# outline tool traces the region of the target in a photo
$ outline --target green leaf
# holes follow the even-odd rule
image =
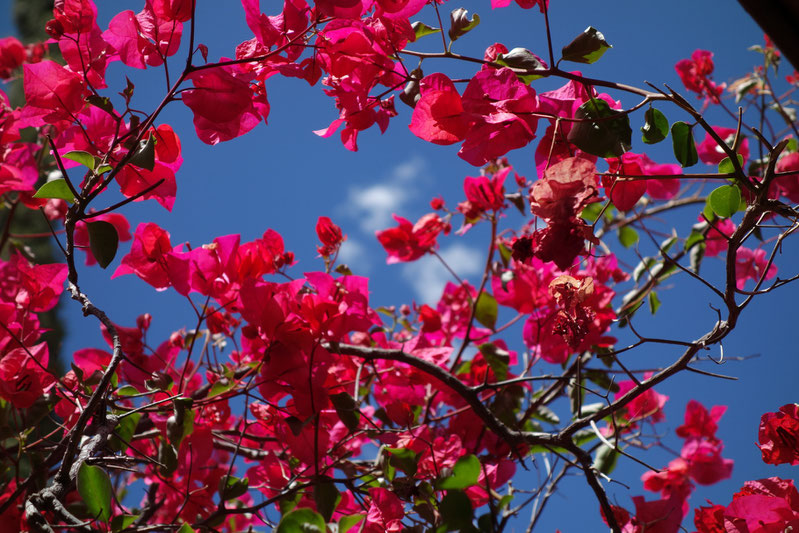
[[[292,494],[281,498],[278,503],[279,509],[282,515],[285,515],[292,511],[303,497],[304,491],[297,491]]]
[[[449,490],[439,504],[439,511],[447,531],[461,530],[471,526],[474,513],[470,499],[464,492],[457,490]]]
[[[155,146],[156,142],[155,138],[152,134],[146,139],[141,139],[134,155],[130,158],[129,163],[149,171],[153,170],[155,162]]]
[[[481,464],[479,460],[475,455],[470,454],[462,457],[453,465],[451,475],[439,480],[436,484],[436,490],[460,490],[465,489],[477,484],[481,469]]]
[[[114,392],[119,396],[133,396],[139,394],[138,389],[131,385],[125,385]]]
[[[595,202],[585,207],[580,214],[580,217],[584,219],[586,222],[591,223],[595,222],[598,219],[603,207],[603,202]]]
[[[494,374],[495,378],[499,381],[503,381],[507,379],[510,356],[509,352],[499,348],[493,343],[485,343],[477,347],[479,350]]]
[[[450,17],[451,25],[448,34],[451,40],[454,41],[464,35],[475,27],[480,23],[480,16],[475,13],[470,20],[467,15],[468,11],[463,8],[457,8],[452,11]]]
[[[636,230],[629,226],[622,226],[617,232],[618,237],[619,241],[625,248],[629,248],[633,245],[639,241],[639,236]]]
[[[319,514],[308,508],[303,508],[294,510],[283,516],[274,533],[326,533],[326,526],[324,518]]]
[[[358,429],[360,420],[360,413],[358,410],[358,406],[352,396],[349,393],[344,392],[332,395],[331,394],[330,398],[338,415],[341,420],[350,431],[354,431]]]
[[[247,477],[240,479],[234,476],[230,476],[226,475],[220,479],[218,486],[218,490],[221,500],[225,501],[237,498],[241,496],[247,492],[249,487],[249,482]]]
[[[195,531],[188,523],[184,523],[177,531],[177,533],[195,533]]]
[[[82,165],[92,170],[96,169],[95,168],[96,164],[94,156],[87,152],[83,151],[70,151],[62,156],[64,159],[68,159],[77,162]]]
[[[475,305],[475,311],[474,311],[476,320],[485,326],[493,330],[495,328],[498,312],[498,305],[496,299],[490,294],[486,292],[482,292],[479,296]]]
[[[112,493],[113,491],[111,481],[105,470],[98,466],[93,466],[83,462],[79,468],[77,478],[77,488],[81,497],[86,504],[89,513],[92,517],[107,523],[110,518],[112,510]]]
[[[346,533],[353,527],[364,519],[365,515],[361,514],[354,514],[341,517],[338,522],[338,533]]]
[[[583,369],[583,375],[590,381],[596,384],[606,391],[616,392],[620,389],[616,381],[611,379],[606,371],[598,369]],[[583,406],[582,410],[585,415],[587,406]]]
[[[412,27],[415,33],[415,38],[412,40],[415,41],[424,36],[436,33],[441,32],[441,28],[435,28],[427,25],[420,21],[416,21],[412,23]]]
[[[35,198],[58,199],[62,199],[70,203],[74,203],[75,199],[65,179],[60,178],[52,181],[49,181],[42,185],[33,196]]]
[[[496,59],[495,62],[501,65],[513,68],[531,71],[544,69],[543,65],[538,57],[530,51],[524,48],[518,47],[511,50],[506,54],[499,54]],[[528,85],[534,80],[542,77],[536,74],[517,74],[517,77],[524,83]]]
[[[386,451],[390,454],[389,461],[390,465],[400,470],[410,477],[414,476],[417,471],[418,465],[418,458],[417,453],[410,449],[406,448],[387,448]]]
[[[612,46],[606,41],[602,33],[590,26],[580,35],[562,49],[562,59],[569,61],[588,64],[594,63]]]
[[[116,427],[112,436],[109,440],[109,445],[116,451],[122,452],[127,449],[130,442],[134,434],[137,425],[141,417],[141,413],[133,413],[120,419]]]
[[[236,381],[226,378],[222,378],[215,381],[208,393],[207,398],[211,398],[219,395],[229,391],[236,385]]]
[[[105,269],[113,260],[117,251],[119,239],[117,231],[114,225],[105,221],[86,222],[89,236],[91,251],[101,268]]]
[[[669,126],[668,121],[664,114],[655,108],[651,107],[645,113],[645,124],[641,129],[643,142],[647,144],[653,144],[661,142],[667,137],[669,130]]]
[[[741,200],[741,192],[737,185],[723,185],[712,191],[708,198],[708,202],[711,208],[716,215],[722,218],[728,218],[738,211]]]
[[[695,246],[690,249],[689,256],[689,264],[690,268],[694,273],[698,274],[704,254],[706,248],[706,244],[704,242],[700,244]]]
[[[673,145],[673,150],[676,158],[683,168],[695,165],[698,161],[698,156],[694,139],[692,133],[692,127],[686,123],[680,121],[673,124],[671,128],[671,132]]]
[[[729,157],[725,157],[718,165],[718,172],[721,174],[732,174],[735,172],[735,168],[731,161]],[[744,159],[741,154],[736,154],[740,167],[743,168]]]
[[[323,480],[314,485],[314,498],[317,509],[326,522],[330,520],[334,511],[342,498],[340,493],[333,482],[329,480]]]
[[[568,141],[587,153],[605,158],[618,157],[631,148],[632,131],[628,116],[610,108],[609,104],[602,99],[592,98],[580,106],[575,113],[575,119],[589,119],[588,121],[574,122],[568,136]]]
[[[611,473],[615,468],[619,454],[615,449],[603,444],[597,452],[594,463],[594,467],[599,471],[607,475]]]
[[[122,514],[114,517],[111,521],[111,527],[113,532],[118,532],[130,526],[135,522],[139,515]]]
[[[651,291],[648,296],[649,309],[652,315],[655,315],[657,311],[661,305],[661,303],[655,291]]]
[[[559,424],[560,420],[556,413],[548,407],[544,405],[541,405],[532,416],[537,419],[547,422],[551,424]]]
[[[176,450],[172,445],[164,441],[159,442],[158,455],[158,462],[163,466],[159,466],[159,471],[165,476],[170,476],[178,467]]]

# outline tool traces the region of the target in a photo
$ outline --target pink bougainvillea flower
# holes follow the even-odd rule
[[[21,121],[24,125],[37,127],[47,124],[55,124],[74,121],[77,114],[84,106],[84,100],[85,88],[82,76],[71,71],[51,60],[23,65],[24,79],[23,85],[26,101],[26,105],[20,117]]]
[[[19,40],[10,36],[0,39],[0,79],[6,80],[10,78],[14,70],[23,64],[26,56],[25,48]]]
[[[775,533],[799,529],[799,494],[792,480],[785,480],[778,477],[769,478],[746,482],[740,491],[733,496],[733,500],[724,511],[725,527],[727,532],[753,533]]]
[[[186,295],[189,291],[189,269],[188,260],[179,253],[178,249],[173,250],[170,241],[170,234],[153,223],[139,224],[135,232],[130,252],[122,258],[120,265],[111,277],[134,273],[147,283],[159,290],[163,290],[173,285],[179,293]]]
[[[466,177],[464,180],[464,189],[466,197],[474,209],[481,211],[494,211],[501,210],[505,204],[504,183],[508,173],[512,170],[511,167],[505,167],[492,175],[490,178],[486,176],[474,177]]]
[[[464,109],[470,119],[471,124],[458,156],[473,165],[480,166],[513,150],[525,146],[535,138],[538,120],[532,113],[537,110],[538,104],[535,91],[520,81],[514,72],[508,68],[496,69],[487,67],[478,72],[470,81],[463,94],[462,100]]]
[[[60,51],[70,70],[81,75],[85,73],[86,81],[96,89],[106,88],[105,73],[108,62],[117,58],[114,48],[104,40],[100,29],[95,25],[90,32],[74,34],[64,33],[58,41]]]
[[[685,415],[685,423],[676,429],[677,435],[683,438],[706,437],[714,440],[717,429],[717,423],[726,411],[727,406],[713,406],[709,412],[702,404],[695,400],[692,400],[687,403]]]
[[[174,19],[160,19],[153,10],[152,2],[147,2],[143,10],[137,14],[129,10],[123,11],[118,14],[110,21],[108,30],[103,33],[103,39],[115,48],[124,64],[131,67],[144,69],[148,66],[159,66],[164,63],[164,58],[172,55],[179,49],[182,32],[182,24]],[[161,3],[162,12],[169,11],[162,8],[166,7]],[[192,0],[183,0],[190,4]]]
[[[538,7],[542,13],[548,8],[549,0],[516,0],[516,2],[521,8],[525,9],[529,9],[533,7],[538,6]],[[492,9],[500,8],[509,6],[512,0],[492,0],[491,3]]]
[[[792,202],[799,203],[799,152],[794,152],[785,155],[779,159],[776,168],[777,172],[794,172],[794,174],[783,176],[778,176],[775,181],[781,193]]]
[[[97,8],[92,0],[55,0],[54,5],[53,12],[55,20],[60,24],[64,33],[87,33],[91,31],[96,22],[97,14]]]
[[[252,130],[261,120],[266,118],[261,112],[269,109],[265,106],[266,94],[256,95],[250,85],[249,80],[238,75],[232,67],[217,67],[194,72],[188,76],[194,83],[194,88],[182,92],[182,100],[194,112],[194,123],[197,134],[201,141],[212,145],[238,137]],[[255,98],[260,102],[260,108],[256,105]]]
[[[371,500],[370,507],[366,518],[366,522],[362,530],[365,533],[382,533],[386,532],[397,533],[403,530],[402,520],[405,516],[404,506],[401,500],[393,492],[381,487],[374,487],[369,489],[369,493]]]
[[[695,509],[694,524],[698,533],[727,533],[724,523],[724,515],[725,507],[721,505],[712,505],[708,507],[699,507]]]
[[[46,369],[49,361],[49,354],[46,342],[27,348],[16,348],[3,355],[0,361],[0,396],[19,409],[25,409],[31,406],[55,381]]]
[[[714,103],[719,103],[719,96],[723,92],[725,85],[717,85],[709,78],[714,69],[712,52],[701,50],[696,50],[692,55],[691,59],[684,59],[679,61],[675,66],[676,71],[686,88],[691,91],[697,93],[698,98],[705,97],[707,101]]]
[[[681,451],[681,456],[688,464],[688,473],[695,482],[701,485],[711,485],[731,476],[734,461],[730,459],[726,459],[721,456],[722,444],[717,439],[697,438],[688,438]]]
[[[449,230],[448,225],[435,212],[422,216],[414,225],[406,219],[395,214],[394,219],[398,222],[399,226],[376,232],[377,238],[388,254],[387,263],[391,263],[414,261],[437,247],[436,239],[443,230],[446,234]]]
[[[753,250],[741,246],[737,251],[736,260],[736,284],[738,289],[742,289],[745,285],[747,280],[751,279],[759,282],[761,279],[768,280],[774,277],[777,272],[777,267],[773,264],[769,265],[766,257],[766,253],[764,249],[760,248]]]
[[[459,142],[465,138],[469,128],[469,121],[465,114],[461,97],[451,80],[443,74],[435,73],[422,79],[420,83],[420,99],[417,103],[412,116],[410,127],[411,132],[421,139],[440,145],[447,145]]]
[[[609,171],[602,176],[602,183],[607,195],[619,211],[630,211],[647,190],[647,180],[637,177],[644,174],[639,155],[627,152],[619,159],[608,159]],[[631,178],[624,178],[627,174]]]
[[[651,387],[639,395],[626,405],[622,412],[628,422],[635,422],[647,418],[654,423],[663,421],[666,417],[662,410],[669,397],[658,393]],[[619,390],[615,393],[615,397],[619,398],[624,395],[635,387],[635,382],[629,380],[619,382]],[[647,380],[652,376],[651,372],[644,374],[644,381]]]
[[[729,237],[735,232],[736,226],[730,219],[715,219],[708,231],[705,238],[706,248],[705,255],[709,257],[715,256],[727,250],[729,242]],[[704,219],[700,215],[700,221]]]
[[[799,465],[799,404],[788,404],[781,407],[778,412],[765,413],[761,418],[758,439],[763,461],[768,464],[781,464],[788,463],[792,465]]]
[[[707,131],[703,141],[697,145],[697,152],[701,161],[710,165],[717,165],[724,159],[728,157],[724,150]],[[727,146],[733,146],[735,139],[736,130],[734,129],[717,126],[711,127]],[[737,153],[743,157],[743,168],[750,157],[748,138],[744,137],[740,144]]]
[[[332,255],[337,251],[340,246],[346,239],[346,235],[343,235],[341,228],[337,225],[333,223],[329,217],[322,216],[318,218],[316,226],[316,232],[323,246],[317,246],[317,250],[320,255],[327,257]]]

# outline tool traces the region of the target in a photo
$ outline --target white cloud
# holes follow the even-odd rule
[[[419,303],[434,303],[438,301],[447,282],[456,282],[451,273],[444,267],[439,259],[428,254],[423,258],[413,263],[404,266],[403,275],[415,292]],[[462,279],[482,273],[484,259],[481,252],[461,244],[454,244],[438,253],[454,272]]]
[[[361,230],[370,235],[377,231],[394,225],[392,217],[394,213],[400,214],[406,202],[413,198],[415,189],[414,184],[423,181],[427,174],[427,166],[424,160],[418,157],[414,157],[409,160],[398,165],[389,171],[384,180],[366,187],[350,187],[345,204],[339,206],[339,210],[351,217],[358,220]]]
[[[371,266],[371,262],[364,246],[361,242],[356,239],[349,237],[342,245],[339,251],[338,262],[346,264],[357,274],[366,274],[369,270]]]

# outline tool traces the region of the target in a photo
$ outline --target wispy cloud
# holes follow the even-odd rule
[[[396,213],[400,214],[405,204],[414,197],[415,184],[424,180],[427,173],[427,165],[421,157],[414,157],[409,160],[391,169],[381,181],[365,187],[351,187],[348,192],[347,201],[338,208],[351,217],[357,220],[362,231],[371,235],[376,231],[393,225],[392,214]]]
[[[417,302],[430,304],[438,301],[445,286],[448,281],[456,281],[438,258],[429,255],[417,261],[404,266],[403,277],[412,287],[417,297]],[[461,244],[454,244],[438,252],[452,270],[462,278],[466,278],[479,274],[483,267],[482,263],[484,260],[480,251]]]
[[[343,243],[339,251],[338,262],[346,264],[357,274],[367,274],[371,267],[371,261],[364,245],[358,240],[348,236],[347,240]]]

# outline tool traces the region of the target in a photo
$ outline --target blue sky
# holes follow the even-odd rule
[[[374,238],[374,231],[392,225],[392,212],[413,220],[430,211],[428,201],[440,193],[452,207],[462,199],[462,178],[479,172],[456,156],[457,147],[439,147],[423,142],[407,131],[411,110],[397,101],[399,113],[383,136],[374,128],[359,135],[360,153],[346,152],[336,136],[324,140],[313,134],[339,116],[330,98],[299,80],[273,77],[266,84],[272,109],[268,122],[245,136],[211,148],[196,139],[189,110],[179,102],[169,106],[160,120],[173,126],[182,139],[185,161],[178,175],[178,198],[171,214],[152,202],[135,203],[123,211],[133,226],[150,220],[171,231],[173,243],[190,241],[195,247],[224,234],[241,233],[243,242],[260,236],[268,227],[277,230],[300,259],[295,274],[324,268],[315,255],[317,215],[329,215],[349,235],[341,256],[356,273],[369,275],[374,306],[435,300],[447,278],[446,271],[431,258],[408,265],[385,266],[385,254]],[[645,81],[683,89],[672,65],[699,48],[715,52],[716,82],[729,82],[750,70],[759,57],[745,48],[762,41],[762,33],[735,2],[552,0],[550,14],[556,51],[589,25],[599,28],[613,47],[597,64],[583,67],[584,74],[643,87]],[[776,475],[795,477],[795,470],[764,465],[755,446],[759,414],[799,400],[795,385],[799,370],[799,330],[792,312],[798,292],[794,285],[757,300],[743,315],[740,326],[724,343],[725,357],[759,355],[756,359],[728,363],[721,368],[705,362],[703,368],[740,377],[736,383],[683,373],[657,390],[671,397],[659,432],[673,434],[688,399],[730,406],[718,431],[726,446],[724,455],[736,460],[732,479],[711,487],[698,487],[690,503],[695,507],[708,499],[725,504],[745,480]],[[117,322],[130,327],[141,312],[153,313],[152,344],[175,329],[192,327],[192,312],[176,294],[155,292],[131,275],[108,281],[119,259],[106,271],[82,270],[82,289]],[[546,46],[543,18],[537,10],[523,11],[515,5],[492,12],[488,0],[445,4],[444,12],[462,6],[481,15],[482,24],[455,45],[458,52],[480,56],[485,47],[498,40],[510,48],[524,46],[545,58]],[[707,331],[715,321],[710,292],[678,275],[671,280],[672,290],[660,291],[663,307],[654,319],[641,312],[639,330],[654,336],[693,338]],[[251,38],[239,3],[198,1],[197,41],[208,45],[211,59],[230,56],[238,42]],[[549,504],[540,530],[570,532],[597,530],[597,505],[582,478],[568,478]],[[487,235],[477,229],[463,238],[450,236],[441,240],[441,253],[461,276],[478,283]],[[103,346],[95,321],[84,319],[68,301],[62,311],[68,330],[64,353],[86,346]],[[151,110],[166,90],[160,71],[125,71],[136,84],[136,107]],[[639,478],[644,468],[623,458],[613,477],[632,488],[614,484],[608,488],[615,502],[631,508],[630,496],[643,494]],[[675,350],[657,347],[632,354],[629,364],[638,368],[655,367],[677,356]],[[507,154],[517,173],[534,178],[533,145]],[[100,2],[100,27],[106,26],[113,13],[106,8],[141,10],[141,2]],[[778,262],[785,277],[796,273],[797,248],[789,242]],[[427,74],[438,68],[469,77],[474,66],[426,63]],[[11,34],[9,0],[0,0],[0,35]],[[648,152],[659,163],[675,162],[667,141]],[[695,220],[696,212],[685,210],[674,219],[683,235]],[[121,63],[109,67],[109,85],[116,91],[124,77]],[[660,449],[644,455],[654,465],[663,466],[674,456]],[[730,121],[715,108],[706,113],[710,123],[730,126]],[[539,80],[532,85],[539,93],[562,85],[558,80]],[[659,106],[671,120],[689,120],[673,108]],[[428,36],[417,49],[435,50],[437,36]],[[719,275],[720,261],[707,261],[706,275]],[[613,93],[627,108],[639,100]],[[279,3],[262,1],[262,9],[272,14]],[[521,337],[512,333],[508,343],[522,349]],[[426,9],[417,17],[433,25],[434,19]],[[634,133],[643,121],[641,113],[632,116]],[[629,253],[621,257],[632,263],[637,260]],[[508,223],[522,225],[518,216]],[[644,151],[640,141],[633,150]],[[676,448],[680,442],[666,439]]]

